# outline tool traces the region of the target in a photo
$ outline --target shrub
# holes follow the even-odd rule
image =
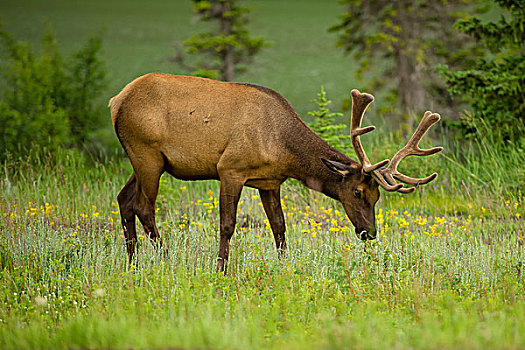
[[[53,150],[60,146],[81,146],[87,139],[89,134],[100,125],[101,115],[95,101],[97,94],[105,85],[105,72],[103,63],[99,58],[101,40],[97,37],[90,38],[84,46],[67,60],[59,53],[55,35],[48,29],[42,39],[42,50],[36,54],[28,43],[15,40],[11,34],[0,28],[0,47],[6,63],[0,73],[0,85],[2,89],[0,96],[0,122],[2,126],[0,130],[0,159],[5,158],[8,153],[17,154],[34,144]]]

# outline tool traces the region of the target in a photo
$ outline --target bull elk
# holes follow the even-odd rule
[[[311,130],[299,117],[285,98],[269,88],[245,83],[226,83],[203,78],[152,73],[140,77],[130,83],[109,102],[112,120],[117,136],[132,164],[133,173],[118,195],[118,202],[127,245],[127,252],[130,264],[137,246],[135,216],[139,218],[147,234],[154,243],[163,244],[155,222],[155,204],[161,175],[166,172],[181,180],[220,180],[220,240],[217,267],[218,271],[226,271],[231,237],[235,229],[237,207],[243,186],[248,186],[259,190],[261,200],[273,233],[277,249],[282,252],[286,249],[284,217],[280,201],[280,186],[288,178],[295,178],[310,188],[341,202],[360,239],[369,240],[376,238],[376,231],[374,207],[380,196],[379,186],[386,190],[407,193],[414,191],[417,185],[428,183],[436,178],[436,173],[424,178],[413,178],[402,174],[396,169],[401,160],[410,155],[425,156],[442,151],[442,146],[424,150],[419,147],[419,142],[430,127],[441,118],[438,114],[427,112],[410,140],[392,159],[371,164],[360,142],[360,136],[374,130],[374,126],[360,127],[365,110],[374,99],[370,94],[352,90],[351,141],[360,162],[355,161],[331,147]],[[412,186],[407,188],[396,180]]]

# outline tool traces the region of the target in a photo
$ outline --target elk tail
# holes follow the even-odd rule
[[[108,103],[108,107],[109,107],[111,111],[111,115],[113,126],[115,126],[116,120],[120,106],[120,94],[121,96],[120,92],[119,94],[111,98]]]

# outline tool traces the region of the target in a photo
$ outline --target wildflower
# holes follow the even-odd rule
[[[95,288],[94,295],[97,297],[103,297],[105,294],[105,290],[101,288],[97,288],[96,290]]]
[[[35,303],[40,306],[47,306],[47,298],[41,296],[37,296],[36,298],[35,296]]]
[[[414,221],[417,223],[421,226],[426,226],[427,224],[427,219],[426,217],[424,218],[420,216],[418,216],[418,218]]]
[[[397,218],[397,221],[401,228],[407,228],[409,226],[409,222],[408,222],[404,219],[406,218],[401,217]]]
[[[439,225],[444,225],[445,221],[445,218],[443,217],[434,217],[434,218]]]

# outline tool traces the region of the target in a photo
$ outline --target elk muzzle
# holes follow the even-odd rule
[[[376,229],[374,228],[364,229],[366,228],[357,228],[356,227],[355,232],[359,239],[364,240],[362,241],[370,240],[374,240],[376,237]]]

